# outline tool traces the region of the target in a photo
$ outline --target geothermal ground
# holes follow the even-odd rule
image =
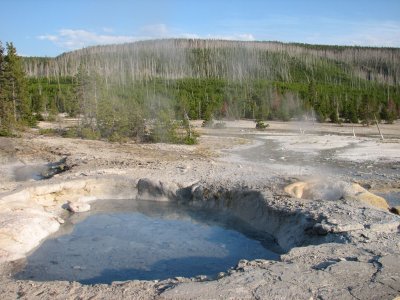
[[[24,133],[21,138],[0,138],[0,291],[2,299],[299,299],[393,299],[400,295],[400,219],[398,215],[400,203],[400,124],[381,125],[384,141],[380,136],[376,127],[303,123],[289,123],[271,122],[266,131],[256,131],[254,121],[226,122],[226,129],[203,129],[196,123],[198,131],[202,133],[199,145],[189,146],[159,144],[113,143],[44,136],[34,131]],[[231,214],[259,232],[273,237],[284,253],[279,260],[239,260],[237,265],[214,276],[177,277],[160,280],[142,281],[136,280],[116,281],[111,284],[84,285],[77,282],[16,280],[14,275],[25,266],[27,257],[48,237],[57,232],[66,223],[80,214],[69,212],[88,210],[93,202],[100,199],[129,199],[167,201],[188,205],[193,209],[213,209]]]

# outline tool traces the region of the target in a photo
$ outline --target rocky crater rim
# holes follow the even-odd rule
[[[63,182],[41,183],[13,192],[0,195],[0,264],[23,259],[47,237],[58,230],[71,211],[76,212],[89,210],[91,201],[103,199],[114,199],[166,201],[173,201],[194,207],[214,209],[227,212],[243,220],[260,233],[272,235],[283,251],[287,252],[296,247],[333,242],[338,243],[348,242],[350,232],[355,231],[370,230],[378,232],[397,232],[399,225],[399,217],[386,212],[370,210],[371,215],[365,212],[365,207],[354,206],[354,203],[335,203],[327,201],[314,202],[276,195],[268,190],[253,190],[243,187],[228,187],[198,182],[185,187],[172,182],[163,182],[149,178],[136,179],[120,176],[107,176],[72,180]],[[336,213],[332,215],[321,213],[334,208]],[[348,212],[350,204],[354,214],[350,218]]]

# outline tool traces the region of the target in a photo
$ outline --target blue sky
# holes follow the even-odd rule
[[[55,56],[67,51],[98,44],[121,43],[147,39],[176,37],[181,38],[204,38],[238,40],[267,40],[322,44],[400,47],[400,0],[277,0],[273,1],[263,0],[130,0],[0,0],[0,42],[12,41],[21,55],[32,56]]]

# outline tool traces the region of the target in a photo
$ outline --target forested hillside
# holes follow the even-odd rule
[[[251,42],[173,39],[138,42],[128,44],[92,47],[63,54],[55,58],[24,58],[24,68],[28,78],[30,103],[33,112],[55,114],[59,112],[66,112],[73,116],[82,116],[84,125],[100,136],[106,137],[116,133],[132,137],[141,135],[144,119],[155,120],[183,119],[186,114],[192,119],[229,118],[277,119],[286,120],[293,118],[315,117],[320,121],[369,123],[376,118],[389,123],[398,118],[400,109],[400,48],[378,48],[323,46],[269,42]]]

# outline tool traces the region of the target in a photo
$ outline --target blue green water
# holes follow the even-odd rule
[[[194,209],[182,208],[172,204],[148,202],[136,204],[131,207],[109,212],[96,209],[81,222],[78,218],[71,233],[56,236],[44,242],[28,259],[27,267],[14,277],[21,279],[28,279],[40,281],[49,280],[59,280],[78,281],[85,284],[104,283],[135,279],[145,280],[162,279],[180,276],[191,277],[198,275],[214,276],[218,273],[236,265],[240,259],[253,259],[260,258],[277,260],[279,248],[271,238],[253,231],[238,219],[216,212]]]

